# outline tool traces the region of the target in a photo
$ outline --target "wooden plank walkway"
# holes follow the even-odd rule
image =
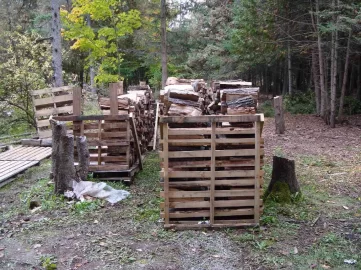
[[[4,185],[9,182],[9,178],[33,166],[38,164],[41,160],[46,158],[50,156],[52,151],[50,147],[33,147],[19,146],[7,151],[0,153],[0,187]]]

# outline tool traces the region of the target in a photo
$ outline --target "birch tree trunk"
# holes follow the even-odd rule
[[[54,82],[54,86],[57,87],[63,86],[62,65],[61,42],[61,36],[60,13],[60,1],[58,0],[51,0],[52,14],[52,25],[51,29],[52,33],[52,62],[54,74],[53,76]]]
[[[167,48],[166,29],[166,0],[161,0],[161,54],[162,74],[162,87],[163,89],[166,85],[166,81],[168,76],[167,65]]]
[[[340,101],[338,116],[338,119],[341,120],[343,113],[344,100],[346,89],[348,74],[349,63],[350,47],[350,42],[352,35],[352,31],[350,28],[349,33],[347,45],[347,50],[346,55],[344,72],[343,77],[341,94]],[[353,81],[349,82],[352,83],[352,82]]]

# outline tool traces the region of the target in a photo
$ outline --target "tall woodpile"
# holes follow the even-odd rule
[[[132,116],[134,120],[138,137],[141,150],[142,153],[146,152],[149,144],[153,136],[154,130],[155,115],[154,114],[154,99],[152,91],[148,85],[137,85],[135,86],[129,86],[127,94],[117,96],[118,110],[118,115],[127,114]],[[111,98],[101,97],[99,100],[100,107],[104,115],[108,115],[111,114]],[[132,157],[133,155],[135,159],[135,147],[131,147]],[[131,134],[131,140],[134,144],[133,136]],[[116,147],[114,147],[114,151],[116,151]]]
[[[255,114],[257,109],[259,89],[258,87],[252,87],[252,83],[239,80],[227,81],[213,81],[211,87],[207,87],[207,85],[203,79],[179,79],[171,76],[167,81],[167,86],[160,93],[160,100],[164,105],[162,112],[163,115],[174,116],[190,116],[228,114],[228,115],[249,114]]]

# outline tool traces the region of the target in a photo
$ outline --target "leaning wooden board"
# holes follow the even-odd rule
[[[41,160],[46,158],[51,155],[51,147],[31,147],[19,146],[7,151],[0,153],[0,186],[2,186],[7,183],[8,183],[10,178],[27,169],[33,166],[38,164]]]

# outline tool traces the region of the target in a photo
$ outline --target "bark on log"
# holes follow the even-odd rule
[[[255,114],[256,112],[256,111],[255,107],[246,107],[232,108],[228,107],[227,110],[227,114],[229,115],[233,115],[250,114]]]
[[[79,180],[86,181],[87,179],[88,174],[89,170],[90,157],[88,147],[87,140],[85,136],[78,136],[80,137],[76,137],[76,142],[78,157],[79,165],[78,163],[77,174]]]
[[[193,91],[183,90],[178,90],[172,89],[168,91],[168,95],[170,98],[174,98],[184,100],[188,100],[197,102],[199,98],[199,94]]]
[[[283,105],[282,96],[278,96],[274,98],[275,119],[276,130],[276,134],[284,134],[285,130],[284,114],[283,109]]]
[[[51,123],[52,131],[52,168],[50,176],[50,179],[53,179],[55,174],[55,169],[57,166],[57,156],[60,151],[60,139],[61,137],[66,135],[67,131],[66,126],[64,122],[59,122],[52,120],[49,122]],[[56,186],[56,181],[55,184]]]
[[[172,116],[198,116],[202,115],[202,113],[200,109],[191,106],[187,106],[178,104],[171,104],[169,109],[167,115]]]
[[[60,137],[58,152],[56,154],[56,166],[54,171],[55,187],[55,194],[64,194],[64,192],[72,188],[72,181],[76,179],[76,174],[74,164],[74,139],[73,135],[66,135]]]
[[[271,193],[275,184],[275,183],[280,182],[286,183],[289,187],[290,192],[293,194],[300,191],[299,183],[298,183],[295,172],[295,161],[280,157],[274,155],[273,159],[273,163],[272,178],[268,187],[267,193]]]

